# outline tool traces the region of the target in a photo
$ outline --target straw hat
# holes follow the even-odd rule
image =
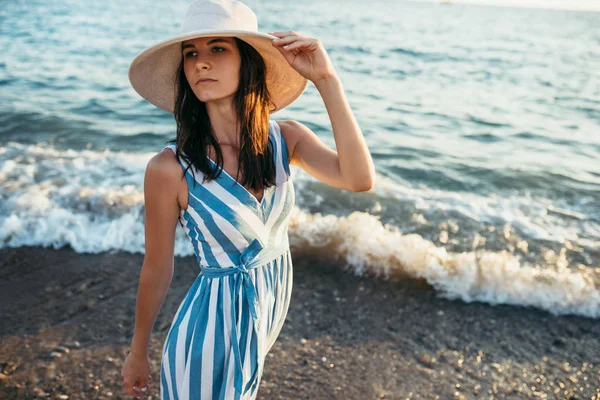
[[[282,54],[271,43],[275,36],[258,32],[257,19],[255,13],[242,2],[234,0],[196,0],[189,6],[184,18],[180,34],[158,43],[146,49],[136,56],[129,68],[129,79],[132,86],[138,94],[152,104],[170,113],[174,113],[177,69],[182,59],[181,42],[189,39],[212,36],[236,37],[253,46],[264,59],[266,66],[266,76],[267,88],[276,107],[271,114],[288,106],[302,94],[308,85],[308,80],[291,67]]]

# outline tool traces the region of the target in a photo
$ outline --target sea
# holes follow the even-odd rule
[[[246,2],[257,14],[260,32],[294,30],[321,40],[332,61],[376,164],[376,186],[368,192],[349,192],[326,185],[292,164],[296,198],[289,234],[295,257],[320,254],[355,276],[388,280],[424,279],[442,298],[531,307],[555,314],[600,318],[600,12],[501,7],[439,2],[301,0],[293,2],[251,0]],[[151,105],[134,92],[128,81],[129,64],[144,48],[177,34],[189,1],[15,0],[0,7],[0,247],[37,246],[58,248],[68,246],[80,253],[117,252],[144,253],[144,210],[143,181],[146,164],[176,134],[174,116]],[[312,129],[325,144],[336,150],[336,142],[325,105],[311,82],[303,95],[290,106],[273,115],[273,119],[296,119]],[[175,253],[180,256],[193,255],[193,247],[178,225]]]

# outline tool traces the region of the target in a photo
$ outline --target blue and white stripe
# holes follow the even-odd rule
[[[181,211],[179,220],[192,244],[201,270],[177,310],[163,347],[160,378],[161,399],[237,399],[255,399],[262,375],[265,358],[278,336],[287,315],[293,282],[293,271],[288,239],[288,224],[295,199],[289,166],[288,149],[277,122],[269,121],[269,136],[273,143],[276,169],[276,186],[265,189],[262,201],[258,201],[255,197],[224,170],[216,180],[202,184],[202,173],[193,167],[195,179],[190,170],[186,172],[189,208]],[[165,146],[175,151],[175,142]],[[180,160],[183,170],[188,166],[184,160]]]

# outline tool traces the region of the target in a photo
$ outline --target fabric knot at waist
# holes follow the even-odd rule
[[[257,383],[262,367],[262,344],[260,338],[260,321],[258,297],[257,289],[250,276],[250,271],[273,261],[289,250],[289,242],[287,236],[284,241],[264,251],[264,247],[258,239],[254,239],[242,253],[238,264],[234,267],[225,268],[219,267],[202,267],[200,275],[210,278],[219,278],[236,274],[241,275],[240,279],[236,279],[231,304],[231,315],[232,319],[231,328],[231,350],[234,360],[235,375],[234,384],[236,391],[242,395]],[[243,368],[237,328],[235,308],[241,290],[247,301],[252,318],[258,353],[256,357],[258,363],[254,367],[251,378],[242,392]]]

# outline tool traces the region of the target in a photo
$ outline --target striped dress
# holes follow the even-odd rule
[[[255,399],[261,379],[265,358],[278,336],[286,318],[292,290],[292,263],[288,238],[288,224],[295,199],[293,183],[290,175],[288,150],[278,124],[269,120],[269,142],[273,146],[276,170],[276,185],[265,189],[261,202],[224,170],[215,180],[202,184],[202,172],[194,168],[195,179],[189,169],[186,173],[188,188],[188,208],[180,212],[179,220],[193,246],[200,271],[176,312],[163,347],[160,374],[160,387],[161,399],[183,400],[188,399]],[[175,151],[175,141],[165,146]],[[179,160],[184,170],[188,164],[183,160]],[[209,158],[213,166],[218,165]]]

